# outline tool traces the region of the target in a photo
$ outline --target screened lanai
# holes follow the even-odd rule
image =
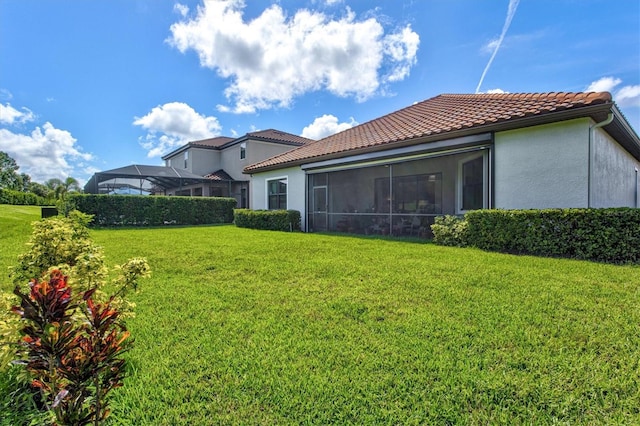
[[[124,167],[96,173],[90,178],[84,188],[84,193],[103,194],[111,194],[124,193],[146,195],[152,193],[164,195],[168,189],[181,188],[198,184],[209,184],[211,180],[202,176],[196,175],[185,170],[177,169],[172,167],[141,165],[132,165]]]
[[[489,148],[454,153],[437,154],[414,160],[398,159],[325,171],[308,171],[308,218],[308,228],[310,232],[334,231],[351,233],[425,237],[431,237],[431,226],[436,216],[461,214],[465,211],[486,207],[489,202]]]

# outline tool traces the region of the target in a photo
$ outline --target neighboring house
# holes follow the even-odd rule
[[[151,166],[135,165],[97,173],[91,178],[85,187],[85,193],[114,193],[126,188],[128,193],[151,193],[161,195],[196,196],[212,196],[233,197],[237,199],[239,207],[249,207],[249,184],[247,176],[242,173],[246,166],[266,159],[311,142],[311,139],[272,129],[248,133],[240,138],[220,137],[190,142],[162,157],[166,166]]]
[[[610,93],[467,94],[444,94],[413,105],[331,136],[246,167],[244,172],[251,175],[252,209],[295,209],[302,213],[304,230],[310,231],[339,231],[366,233],[427,235],[434,216],[485,208],[520,209],[639,206],[640,139],[613,102]]]

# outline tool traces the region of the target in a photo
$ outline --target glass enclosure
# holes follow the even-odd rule
[[[313,232],[331,231],[364,234],[372,234],[422,237],[427,238],[432,236],[430,226],[437,215],[456,214],[462,210],[462,202],[468,208],[482,208],[487,202],[486,156],[485,151],[435,157],[393,164],[380,165],[308,175],[308,231]]]

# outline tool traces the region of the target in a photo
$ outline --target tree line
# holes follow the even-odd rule
[[[0,151],[0,189],[7,189],[20,192],[29,192],[48,199],[63,199],[67,193],[74,192],[83,192],[78,182],[74,177],[68,177],[64,180],[56,178],[49,179],[43,183],[33,182],[28,174],[18,172],[19,167],[14,159],[5,152]]]

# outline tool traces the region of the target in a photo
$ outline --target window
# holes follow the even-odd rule
[[[184,159],[184,169],[187,169],[188,167],[188,153],[190,152],[186,151],[185,150]]]
[[[283,210],[287,209],[287,177],[267,181],[268,195],[268,210]]]
[[[246,157],[246,143],[242,143],[240,146],[240,159],[245,159]]]
[[[484,206],[484,157],[481,156],[474,159],[461,163],[461,211],[471,210],[482,209]]]

